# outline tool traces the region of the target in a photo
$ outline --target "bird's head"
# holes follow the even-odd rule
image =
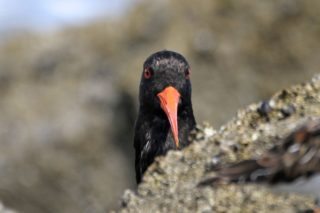
[[[144,63],[140,86],[140,106],[146,110],[156,113],[165,114],[170,124],[176,146],[179,147],[178,128],[178,122],[177,117],[182,109],[189,106],[191,107],[191,93],[190,72],[190,68],[188,63],[184,57],[178,53],[171,51],[164,50],[164,51],[157,52],[148,57]]]

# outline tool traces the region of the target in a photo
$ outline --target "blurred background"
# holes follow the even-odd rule
[[[193,100],[194,110],[198,123],[208,121],[217,128],[234,116],[237,110],[251,103],[269,98],[273,93],[290,85],[308,80],[320,69],[320,1],[278,0],[261,1],[211,0],[198,1],[186,0],[131,1],[127,0],[25,0],[0,0],[0,189],[0,199],[6,205],[22,212],[32,213],[81,212],[99,213],[118,208],[124,190],[128,188],[135,189],[132,130],[138,107],[137,98],[140,75],[145,58],[153,52],[164,49],[175,50],[186,56],[192,66]]]

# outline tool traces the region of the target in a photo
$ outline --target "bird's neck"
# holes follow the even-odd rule
[[[139,183],[142,175],[150,164],[153,162],[155,157],[157,156],[166,154],[170,149],[177,149],[170,126],[168,119],[163,111],[150,111],[150,109],[144,109],[140,106],[138,120],[136,121],[135,142],[134,146],[136,150],[136,161],[137,179]],[[188,145],[189,143],[188,137],[190,132],[196,125],[192,110],[192,108],[187,108],[189,109],[178,110],[178,118],[179,148],[182,148]]]
[[[159,141],[153,141],[157,143],[161,141],[167,143],[168,149],[175,147],[173,140],[169,122],[167,117],[165,113],[161,109],[157,112],[151,111],[147,109],[140,108],[139,113],[143,114],[145,119],[145,124],[149,127],[144,129],[146,131],[150,131],[150,135],[154,138],[158,138]],[[192,107],[188,106],[178,110],[178,123],[180,147],[181,148],[185,147],[188,143],[188,137],[191,130],[195,128],[196,122],[193,113]]]

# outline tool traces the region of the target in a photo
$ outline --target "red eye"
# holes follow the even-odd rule
[[[148,67],[150,68],[145,68],[144,73],[144,78],[147,79],[151,78],[153,74],[153,72],[152,68]]]
[[[185,78],[188,79],[190,78],[190,69],[186,69],[185,72]]]

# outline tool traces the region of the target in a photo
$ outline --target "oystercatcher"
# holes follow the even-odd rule
[[[143,68],[140,85],[139,98],[139,111],[135,126],[134,144],[135,152],[135,161],[136,177],[137,183],[141,182],[144,173],[148,167],[154,160],[156,156],[162,155],[166,154],[169,149],[181,149],[189,144],[188,137],[189,132],[194,128],[196,124],[193,113],[191,97],[190,66],[185,58],[180,54],[176,52],[164,50],[155,53],[148,57],[144,63]]]

